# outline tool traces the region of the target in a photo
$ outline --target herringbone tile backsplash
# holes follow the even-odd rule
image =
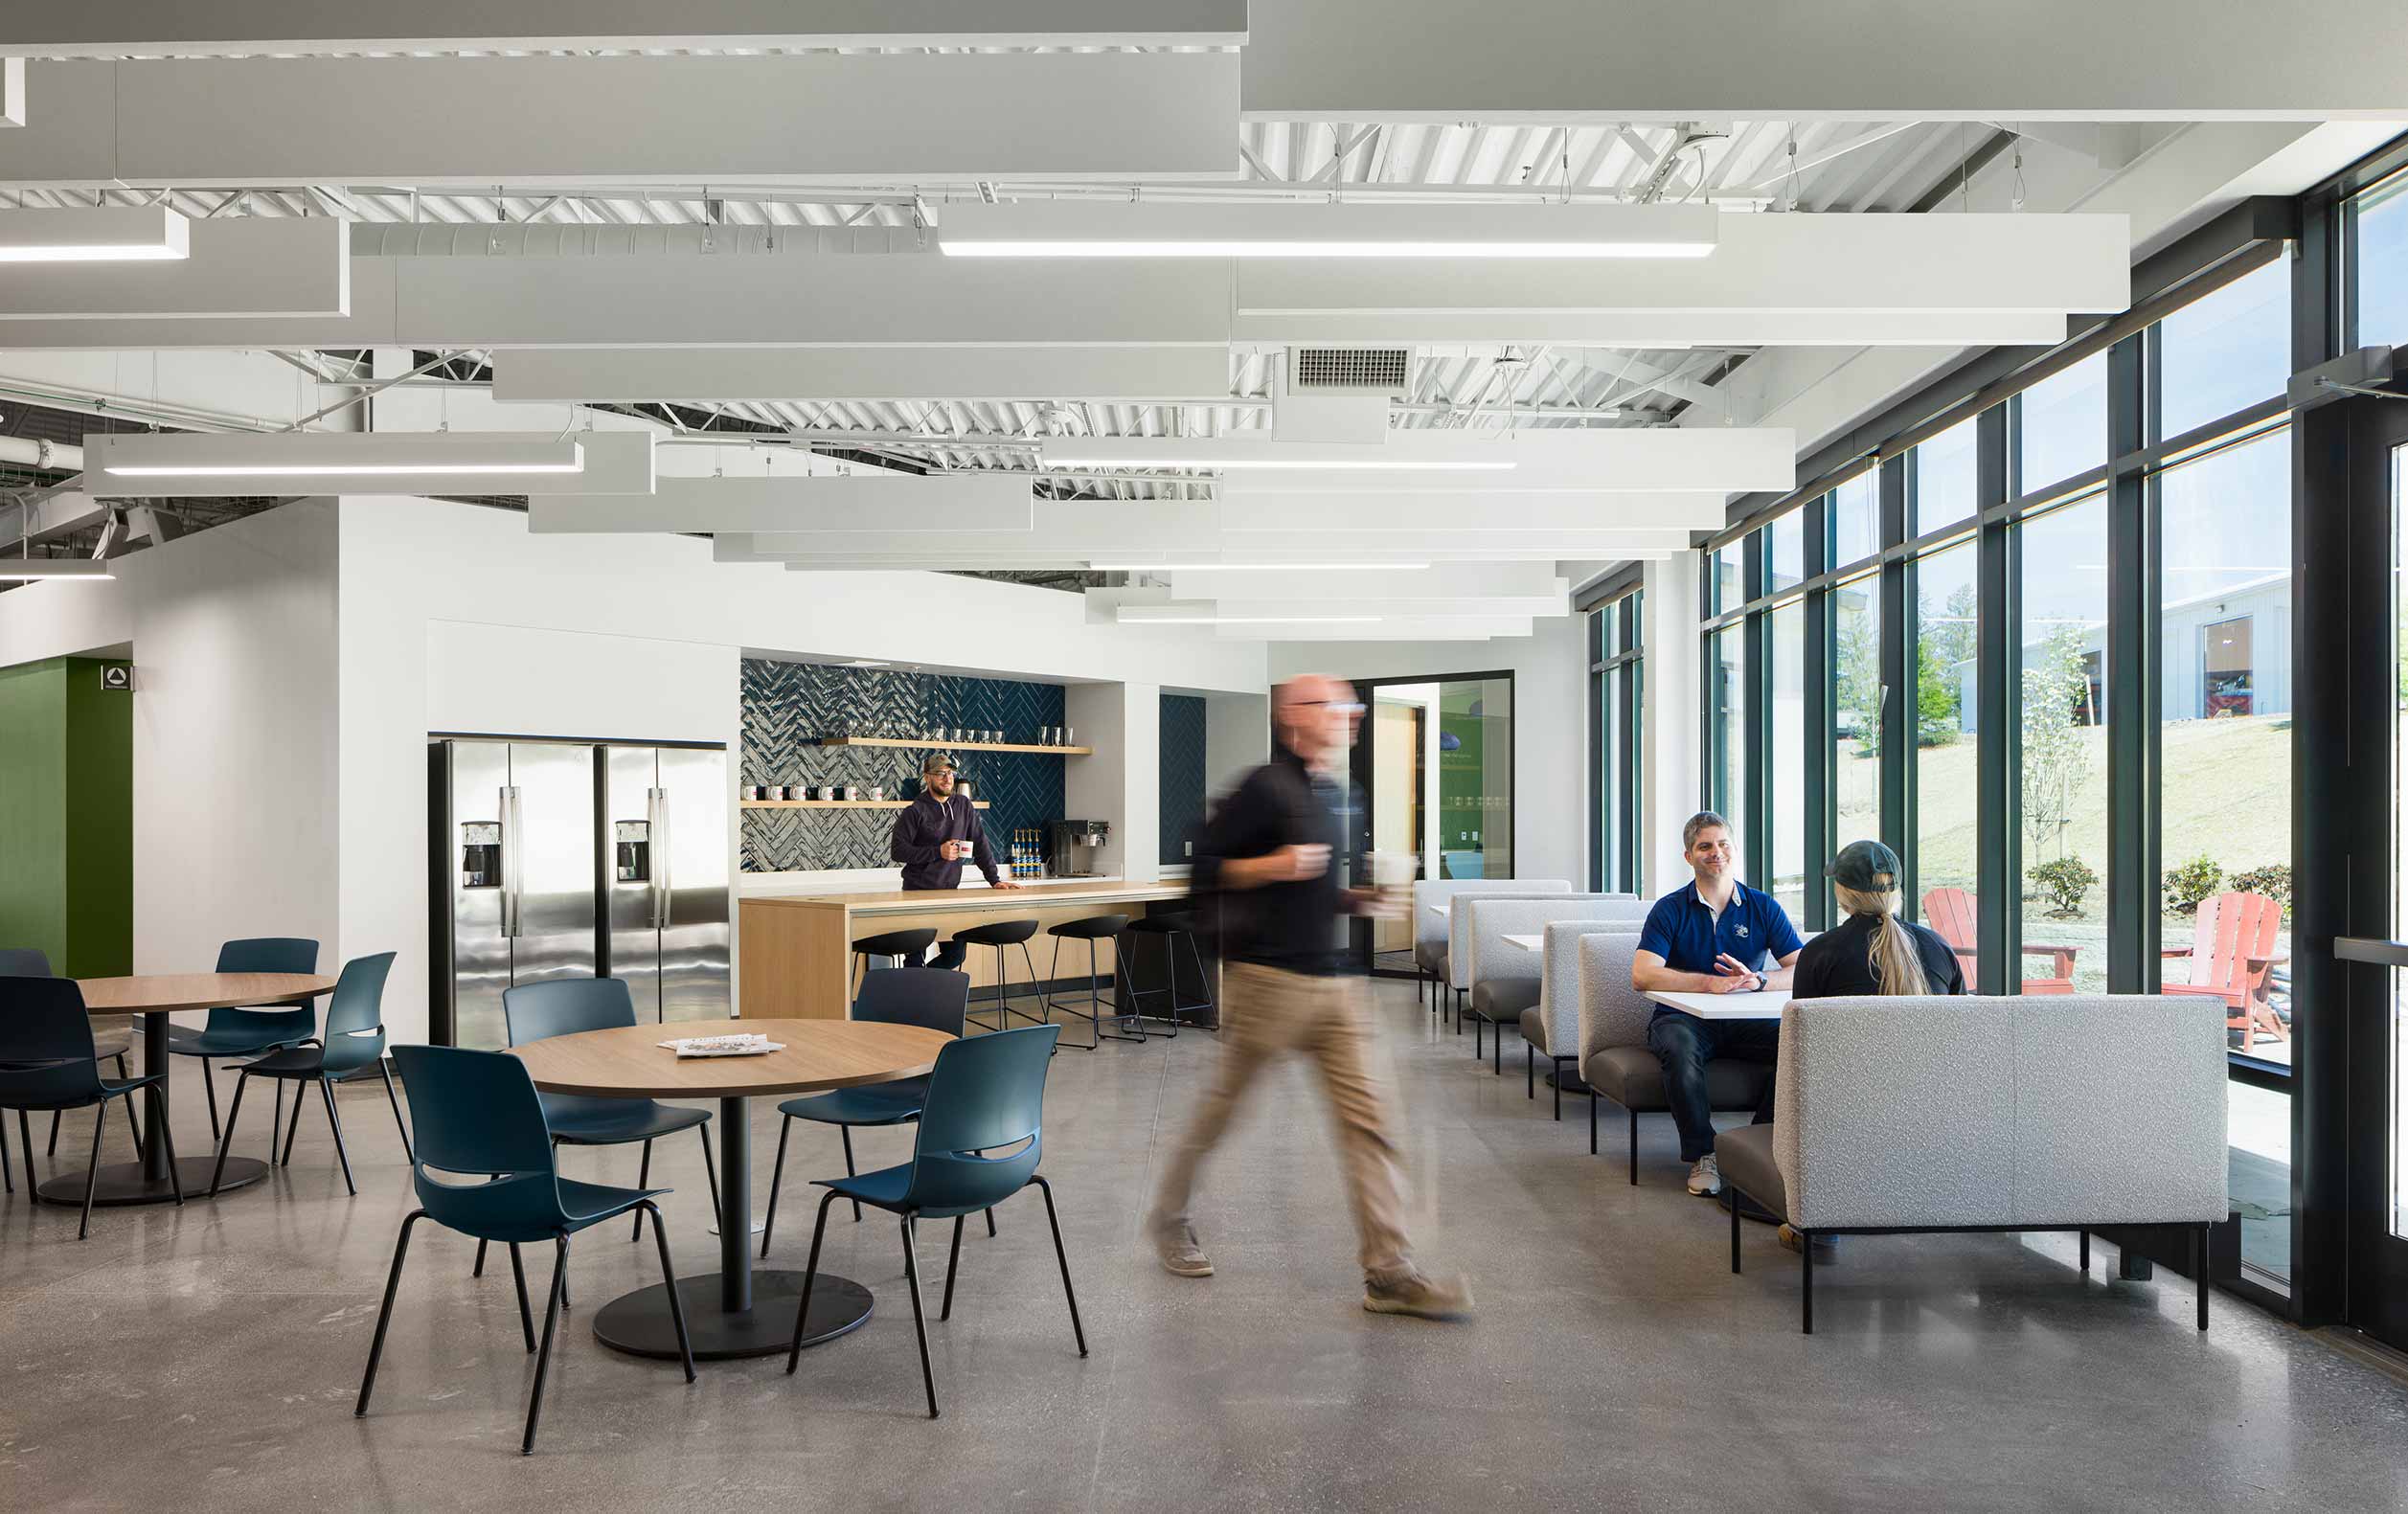
[[[1164,694],[1160,700],[1159,732],[1159,802],[1160,847],[1157,860],[1163,864],[1184,864],[1191,861],[1185,847],[1201,825],[1205,815],[1207,702],[1202,697]]]
[[[843,783],[884,786],[890,799],[915,797],[924,748],[821,747],[813,739],[832,735],[917,737],[937,727],[1001,730],[1007,742],[1034,742],[1041,728],[1064,723],[1064,692],[1057,685],[748,659],[741,664],[743,723],[739,785]],[[756,810],[742,812],[742,869],[750,872],[889,867],[889,837],[897,812],[884,810]],[[954,755],[980,800],[992,805],[982,817],[999,854],[1008,848],[1011,830],[1064,818],[1064,763],[1074,758],[1046,755],[964,751]]]

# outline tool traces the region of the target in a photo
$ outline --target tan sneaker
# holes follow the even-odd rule
[[[1165,1270],[1178,1276],[1190,1277],[1207,1277],[1214,1275],[1213,1264],[1201,1249],[1194,1228],[1186,1221],[1167,1223],[1157,1221],[1151,1226],[1157,1256]]]
[[[1443,1321],[1467,1319],[1472,1311],[1472,1299],[1466,1279],[1460,1276],[1442,1281],[1418,1272],[1385,1284],[1367,1279],[1363,1306],[1368,1312],[1405,1315]]]

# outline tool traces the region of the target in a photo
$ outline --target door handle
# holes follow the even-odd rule
[[[670,822],[668,790],[654,787],[647,792],[653,816],[653,927],[664,930],[670,924]]]
[[[506,784],[500,791],[500,806],[502,828],[501,863],[502,867],[502,936],[506,938],[515,938],[521,932],[523,881],[519,851],[519,788]]]

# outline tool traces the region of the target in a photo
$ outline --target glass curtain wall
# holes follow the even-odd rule
[[[1879,574],[1866,574],[1841,582],[1828,595],[1832,642],[1830,668],[1833,721],[1831,788],[1834,813],[1829,849],[1833,853],[1854,840],[1880,839],[1884,709],[1890,693],[1882,679]]]
[[[1595,785],[1591,886],[1602,891],[1638,893],[1640,886],[1644,685],[1642,635],[1643,591],[1633,591],[1594,610],[1590,617],[1591,688]]]
[[[1973,914],[1962,899],[1933,899],[1946,890],[1971,898],[1980,887],[1976,869],[1979,655],[1977,629],[1977,547],[1970,538],[1962,538],[1914,558],[1912,576],[1914,817],[1911,856],[1917,897],[1912,903],[1918,918],[1951,937],[1950,945],[1972,949],[1975,941],[1961,927]]]
[[[1808,749],[1805,710],[1806,671],[1806,607],[1802,599],[1793,599],[1769,612],[1769,637],[1771,712],[1767,764],[1771,855],[1764,864],[1743,864],[1741,874],[1776,896],[1793,921],[1803,920],[1809,860],[1806,855],[1806,764]]]
[[[2027,517],[2020,525],[2021,613],[2017,625],[2020,720],[2015,799],[2021,856],[2021,993],[2108,992],[2108,797],[2107,736],[2108,499],[2095,492]]]

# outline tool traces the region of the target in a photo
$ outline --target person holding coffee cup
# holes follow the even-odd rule
[[[891,834],[890,854],[902,868],[902,888],[907,891],[950,890],[960,887],[965,860],[975,864],[990,888],[1010,890],[1021,886],[1000,870],[977,811],[968,797],[955,793],[956,770],[952,758],[942,753],[931,753],[922,763],[923,794],[899,812]],[[939,946],[928,966],[958,969],[966,958],[966,944],[950,939]]]

